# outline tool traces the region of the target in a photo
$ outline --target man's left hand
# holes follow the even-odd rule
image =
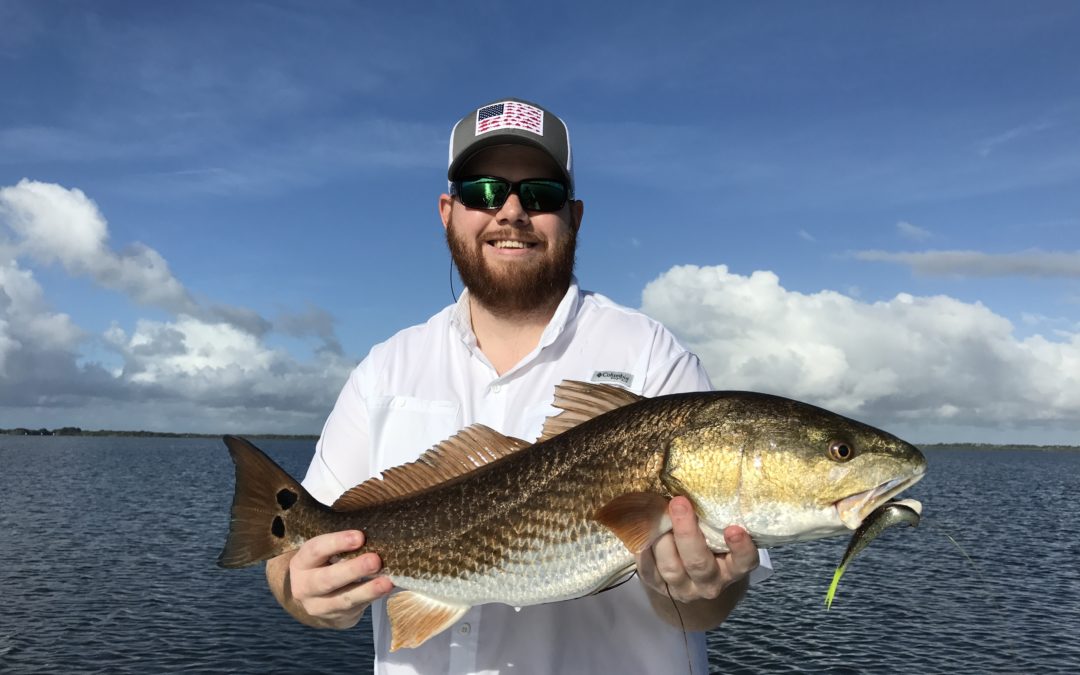
[[[686,604],[701,600],[713,600],[719,598],[731,585],[744,579],[759,563],[759,555],[756,547],[747,532],[742,527],[730,526],[724,530],[724,538],[730,552],[715,555],[708,547],[691,504],[685,497],[676,497],[669,502],[668,510],[672,523],[672,531],[664,535],[649,548],[638,554],[638,573],[642,581],[653,593]]]

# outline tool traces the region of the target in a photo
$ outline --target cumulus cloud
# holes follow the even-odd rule
[[[642,309],[667,324],[702,358],[717,388],[764,390],[796,398],[881,424],[902,424],[906,429],[945,424],[973,428],[1017,428],[1032,424],[1048,424],[1071,428],[1080,427],[1080,333],[1060,334],[1054,341],[1039,335],[1018,340],[1009,321],[979,303],[967,303],[945,296],[918,297],[901,293],[887,301],[863,302],[831,290],[807,294],[786,290],[776,275],[762,270],[743,277],[723,267],[679,266],[646,285]]]
[[[70,274],[89,277],[103,287],[124,293],[141,304],[159,307],[174,312],[194,313],[196,305],[182,284],[174,278],[164,258],[155,250],[139,243],[132,244],[123,253],[109,249],[107,223],[95,203],[80,190],[24,179],[15,186],[0,188],[0,215],[15,235],[15,253],[29,256],[44,264],[60,263]]]
[[[928,276],[956,276],[979,277],[1019,276],[1038,277],[1062,277],[1071,278],[1080,277],[1080,252],[1047,252],[1036,250],[1005,254],[994,254],[965,250],[935,250],[920,252],[889,252],[877,250],[867,250],[853,253],[856,259],[867,261],[896,263],[908,266],[916,273]]]
[[[110,246],[107,222],[95,203],[79,190],[25,180],[15,186],[0,188],[0,411],[15,411],[3,417],[21,417],[49,409],[56,422],[96,428],[153,428],[161,430],[311,432],[318,429],[354,361],[346,357],[335,334],[333,316],[314,306],[270,320],[250,309],[197,300],[171,272],[166,260],[155,249],[136,243],[119,251]],[[130,330],[115,323],[101,335],[91,334],[75,324],[70,316],[51,307],[32,270],[20,263],[59,265],[72,276],[87,278],[100,287],[123,294],[134,303],[166,311],[168,320],[138,320]],[[318,340],[313,357],[302,360],[266,341],[273,334]],[[99,352],[106,364],[86,357]]]

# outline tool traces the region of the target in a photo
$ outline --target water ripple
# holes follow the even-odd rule
[[[7,554],[0,573],[6,611],[0,613],[0,669],[7,673],[318,672],[364,671],[371,665],[371,637],[366,618],[358,630],[320,631],[301,626],[280,611],[265,587],[261,569],[220,571],[214,564],[224,537],[232,488],[232,464],[217,440],[34,438],[0,437],[0,465],[5,467],[6,496],[0,514],[0,550]],[[1080,673],[1080,572],[1075,524],[1080,516],[1080,453],[931,451],[931,473],[912,493],[927,506],[920,528],[888,531],[855,561],[843,579],[832,611],[823,608],[824,593],[847,542],[838,539],[774,550],[777,575],[753,590],[725,625],[708,636],[712,673]],[[310,442],[273,442],[266,449],[292,473],[302,473],[312,450]],[[955,538],[971,558],[970,562],[944,535]]]

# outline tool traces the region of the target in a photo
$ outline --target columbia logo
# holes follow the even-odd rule
[[[618,384],[629,389],[633,381],[633,377],[630,373],[615,371],[595,371],[590,380],[595,383],[599,383],[606,382]]]

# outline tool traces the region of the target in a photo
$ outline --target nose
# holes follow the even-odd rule
[[[496,213],[496,219],[502,225],[513,227],[526,227],[529,223],[529,216],[527,210],[524,209],[517,194],[511,193],[506,200]]]

